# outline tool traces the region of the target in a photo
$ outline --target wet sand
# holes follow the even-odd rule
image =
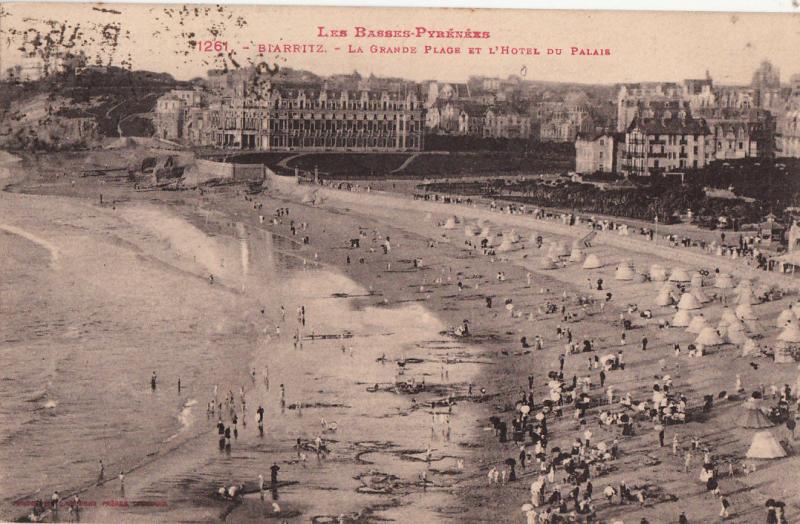
[[[154,307],[171,317],[190,308],[202,308],[183,330],[192,332],[184,344],[203,348],[177,362],[159,362],[159,370],[193,365],[193,430],[166,443],[108,430],[108,448],[134,445],[132,455],[145,464],[125,478],[128,500],[167,500],[167,507],[95,509],[84,512],[83,520],[131,519],[244,521],[278,517],[298,521],[321,521],[342,514],[367,521],[383,518],[424,522],[523,521],[519,506],[527,501],[532,472],[520,470],[522,481],[489,488],[485,475],[490,467],[518,454],[514,444],[499,444],[488,424],[490,414],[509,418],[518,392],[532,373],[541,399],[547,371],[557,367],[562,344],[554,339],[557,317],[537,313],[540,303],[591,294],[587,280],[603,277],[615,298],[603,312],[590,311],[571,327],[577,338],[592,337],[602,354],[618,349],[620,311],[631,301],[654,310],[653,322],[638,321],[626,348],[627,371],[609,373],[609,384],[645,399],[663,358],[676,386],[696,405],[704,394],[732,390],[734,373],[741,373],[746,389],[762,383],[794,383],[796,368],[759,359],[759,371],[733,347],[724,346],[701,360],[671,356],[675,340],[684,346],[695,337],[678,328],[659,332],[654,321],[672,316],[669,308],[653,308],[657,285],[614,282],[614,266],[630,258],[641,271],[656,261],[670,268],[680,256],[668,251],[663,259],[602,245],[592,248],[607,264],[587,274],[575,264],[554,272],[531,269],[539,254],[530,244],[539,227],[519,228],[525,249],[493,258],[468,253],[462,226],[451,231],[436,226],[455,208],[447,206],[426,221],[424,212],[369,204],[369,194],[357,208],[333,197],[318,207],[297,204],[297,194],[276,193],[255,197],[262,210],[233,190],[216,190],[201,196],[193,192],[134,192],[123,183],[105,185],[106,201],[120,199],[117,209],[97,208],[96,181],[31,178],[27,190],[80,197],[60,199],[3,194],[0,203],[14,224],[58,247],[61,264],[78,266],[126,254],[125,269],[144,256],[148,264],[128,284],[134,297],[153,286],[154,297],[143,301],[136,311]],[[655,433],[644,423],[633,438],[621,440],[622,456],[606,476],[593,480],[598,494],[606,483],[650,484],[656,498],[643,508],[596,503],[600,518],[670,522],[684,509],[692,522],[712,520],[719,508],[697,479],[699,468],[684,475],[681,458],[654,446]],[[790,506],[789,515],[797,515],[797,497],[779,479],[797,480],[796,457],[764,464],[758,472],[721,481],[733,504],[733,522],[758,520],[766,497],[783,498]],[[741,460],[752,433],[734,424],[740,402],[727,402],[714,409],[706,421],[668,428],[667,441],[675,430],[684,446],[696,434],[720,457]],[[206,420],[204,407],[216,380],[225,385],[248,384],[248,423],[228,456],[217,451],[214,420]],[[173,435],[188,398],[173,396],[153,403],[147,383],[152,362],[144,361],[128,387],[142,398],[143,435]],[[90,483],[95,463],[90,457],[59,465],[37,450],[52,443],[51,434],[24,451],[44,458],[31,481],[47,499],[52,489]],[[281,478],[300,482],[279,490],[280,516],[255,495],[231,505],[212,496],[221,483],[252,482],[275,461],[281,465]],[[38,260],[17,278],[14,289],[47,288],[52,281],[40,282],[53,258],[47,247],[7,232],[2,238],[18,254],[8,272],[20,271],[21,260]],[[305,304],[314,333],[354,333],[353,338],[304,341],[303,350],[293,350],[289,329],[275,336],[279,303],[285,303],[290,324],[297,304]],[[415,397],[365,390],[370,385],[389,386],[395,381],[397,359],[418,358],[424,362],[408,366],[404,376],[441,388]],[[487,402],[458,401],[452,409],[450,441],[441,417],[434,421],[428,403],[449,391],[464,396],[469,384],[488,390]],[[313,439],[321,430],[321,417],[340,426],[330,437],[333,453],[318,463],[313,453],[298,463],[295,438]],[[122,358],[127,363],[169,345],[175,334],[172,326],[151,333]],[[280,206],[290,207],[290,219],[309,222],[309,231],[292,236],[285,217],[280,225],[261,224],[257,218]],[[755,306],[769,341],[778,333],[772,322],[787,300]],[[116,251],[91,251],[82,257],[67,248],[78,240],[83,247],[96,235],[103,235],[102,247],[113,237]],[[576,433],[570,416],[552,425],[554,445],[569,445]],[[112,500],[120,497],[116,480],[82,494],[83,500]],[[265,439],[256,437],[251,416],[256,402],[263,402],[268,411]],[[155,319],[142,318],[142,325],[108,327],[119,339],[103,347],[129,340]],[[25,326],[2,346],[16,360],[33,327]],[[271,391],[248,383],[248,370],[270,365]],[[287,382],[287,401],[319,406],[280,412],[275,385]],[[523,352],[518,339],[539,334],[546,340],[543,352]],[[568,357],[564,374],[588,375],[584,354]],[[462,339],[441,333],[469,318],[473,336]],[[83,352],[98,335],[91,325],[72,351]],[[131,403],[128,391],[120,405],[104,408],[114,422]],[[119,294],[105,290],[106,300],[93,304],[98,312],[109,311]],[[361,226],[368,230],[360,250],[346,248]],[[635,349],[641,333],[647,333],[652,349],[645,354]],[[702,310],[715,326],[722,307],[715,305]],[[83,279],[78,286],[99,295],[97,279]],[[420,458],[429,444],[434,452],[430,470]],[[392,251],[384,256],[377,239],[392,238]],[[513,317],[501,304],[510,298],[521,317]],[[215,288],[206,281],[208,269],[220,272]],[[165,289],[181,289],[188,302],[177,301]],[[423,494],[419,474],[427,470],[430,484]],[[87,443],[66,444],[70,457]],[[89,370],[90,377],[109,375],[105,368]],[[42,311],[43,320],[54,318],[55,306]],[[128,467],[112,459],[106,471]],[[74,206],[82,209],[66,220],[64,211]],[[70,239],[63,233],[78,228],[85,232]],[[312,239],[307,247],[297,242],[304,233]],[[411,260],[421,257],[424,269],[414,269]],[[3,445],[4,453],[19,453],[18,447]],[[495,307],[486,309],[485,296],[493,296]],[[51,217],[67,222],[53,230]],[[458,471],[455,456],[464,459],[464,471]],[[506,281],[495,280],[497,271],[505,271]],[[491,216],[502,231],[503,216]],[[210,319],[226,319],[212,330]],[[613,437],[593,428],[599,439]],[[81,423],[64,429],[74,434]],[[563,238],[546,233],[546,241]],[[97,266],[89,274],[105,275]],[[388,363],[376,362],[385,352]]]

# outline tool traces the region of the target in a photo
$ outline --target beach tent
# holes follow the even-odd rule
[[[497,252],[508,252],[516,250],[517,246],[513,243],[510,237],[505,237],[497,248]]]
[[[465,236],[470,237],[474,237],[480,234],[481,230],[479,226],[475,224],[470,224],[466,226],[465,227]]]
[[[679,301],[677,306],[679,310],[689,310],[700,309],[702,306],[698,301],[692,294],[688,293],[684,293],[681,297]]]
[[[786,327],[789,322],[797,322],[797,317],[790,307],[782,311],[779,315],[776,321],[776,327],[782,328]]]
[[[634,273],[633,281],[637,283],[643,283],[647,281],[647,276],[641,273]]]
[[[695,340],[695,344],[706,346],[714,346],[723,344],[724,340],[722,339],[714,328],[709,326],[703,329]]]
[[[778,336],[775,348],[775,353],[774,360],[778,363],[786,363],[795,361],[794,354],[800,350],[800,326],[798,322],[794,321],[790,321]]]
[[[671,325],[675,327],[688,327],[692,319],[692,317],[688,310],[679,310],[673,317]]]
[[[621,281],[629,281],[634,279],[635,273],[631,267],[630,262],[625,261],[620,264],[617,268],[615,274],[615,279]]]
[[[548,245],[547,256],[548,257],[555,260],[559,258],[560,256],[560,249],[556,242],[552,242]]]
[[[694,317],[689,324],[687,328],[687,332],[698,334],[705,328],[710,326],[709,325],[705,317],[701,314]]]
[[[721,322],[728,324],[735,322],[739,320],[735,313],[729,308],[725,307],[722,311],[721,318]]]
[[[667,292],[673,295],[673,296],[677,296],[680,292],[679,288],[675,284],[668,282],[664,282],[660,287],[660,292]]]
[[[742,279],[736,287],[735,289],[736,293],[740,293],[746,290],[748,290],[752,291],[752,282],[748,279]]]
[[[582,249],[578,246],[574,246],[571,251],[569,259],[570,262],[581,262],[584,257],[584,253]]]
[[[740,427],[751,429],[762,429],[774,426],[774,425],[767,417],[762,410],[759,400],[754,398],[749,398],[743,405],[744,412],[743,417],[740,413],[737,417],[737,422]]]
[[[507,238],[513,243],[517,243],[521,241],[521,237],[520,236],[516,231],[517,230],[513,229],[506,234],[503,235]]]
[[[492,235],[491,228],[487,225],[482,228],[482,229],[479,236],[482,238],[490,238]]]
[[[443,226],[444,229],[446,229],[450,230],[455,229],[458,222],[458,220],[456,216],[451,216],[449,217],[448,217],[444,225]]]
[[[549,270],[556,269],[556,265],[554,260],[551,258],[546,256],[538,259],[536,266],[538,269]]]
[[[800,302],[795,302],[790,305],[789,308],[799,319],[800,317]]]
[[[731,327],[726,328],[726,337],[730,343],[735,344],[746,344],[747,340],[751,340],[747,335],[742,323],[742,329],[740,329],[735,325]]]
[[[596,255],[592,253],[587,256],[583,264],[583,269],[598,269],[602,267],[602,264],[600,260]]]
[[[687,272],[682,268],[677,267],[673,269],[669,276],[669,280],[673,282],[688,282],[691,280]]]
[[[704,292],[701,287],[692,287],[690,290],[690,294],[700,303],[702,304],[710,302],[711,300]]]
[[[652,281],[658,282],[667,280],[667,276],[666,271],[663,267],[657,264],[653,264],[650,268],[650,277]]]
[[[691,275],[691,287],[696,288],[701,288],[703,285],[703,278],[701,274],[696,272]]]
[[[751,445],[745,456],[750,459],[771,459],[782,458],[786,456],[786,452],[773,434],[769,431],[759,431],[754,436]]]
[[[561,257],[562,256],[568,256],[571,254],[571,250],[564,241],[560,241],[556,243],[556,247],[558,251],[558,255]]]
[[[742,356],[745,357],[756,352],[758,348],[755,342],[752,338],[747,338],[743,344],[742,349]]]
[[[734,284],[733,285],[733,280],[730,274],[726,273],[719,273],[715,279],[715,287],[722,289],[729,289],[733,288]]]
[[[742,320],[757,320],[757,317],[750,304],[745,303],[740,305],[735,308],[735,313],[738,318]]]
[[[750,287],[747,287],[738,292],[737,304],[745,304],[754,305],[759,303]]]
[[[669,290],[661,290],[657,296],[655,300],[655,304],[659,306],[670,306],[673,302],[673,298]]]

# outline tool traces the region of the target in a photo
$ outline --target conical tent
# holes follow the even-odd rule
[[[602,264],[600,260],[594,253],[588,255],[584,261],[583,265],[583,269],[598,269],[602,267]]]
[[[622,262],[617,268],[615,275],[615,280],[624,281],[628,281],[633,280],[635,273],[631,267],[628,262]]]
[[[793,311],[789,308],[782,311],[779,315],[776,320],[776,327],[783,328],[787,326],[789,322],[797,323],[797,317]]]
[[[571,250],[564,241],[560,241],[556,243],[556,247],[558,254],[559,257],[565,256],[569,256],[571,252]]]
[[[721,322],[725,322],[727,324],[738,321],[739,320],[735,313],[729,308],[725,307],[722,312],[721,318]]]
[[[754,353],[759,349],[755,342],[752,338],[747,338],[744,342],[742,348],[742,356],[744,357]]]
[[[692,317],[688,310],[679,310],[673,317],[671,325],[675,327],[688,327],[688,326],[692,319]]]
[[[665,268],[657,264],[653,264],[650,268],[650,277],[652,281],[658,282],[667,280],[667,274]]]
[[[679,301],[677,306],[679,310],[689,310],[700,309],[701,305],[693,295],[689,293],[684,293],[681,297]]]
[[[455,229],[458,222],[457,218],[454,216],[450,216],[446,221],[444,225],[443,224],[444,229],[448,229],[450,230]]]
[[[537,261],[536,268],[546,270],[556,269],[556,265],[553,259],[546,256],[538,259]]]
[[[692,287],[690,290],[690,294],[701,304],[710,302],[711,300],[700,287]]]
[[[507,236],[510,240],[513,243],[517,243],[521,241],[521,237],[520,236],[516,231],[517,230],[512,229],[508,234]]]
[[[701,274],[696,272],[691,275],[691,286],[694,288],[701,288],[703,285],[703,278]]]
[[[757,317],[750,304],[741,304],[735,308],[735,313],[738,318],[742,320],[757,320]]]
[[[774,426],[774,425],[766,416],[761,409],[760,402],[756,399],[750,398],[743,404],[744,414],[739,414],[737,421],[738,425],[744,428],[753,429],[761,429]]]
[[[778,335],[777,340],[783,342],[794,344],[800,343],[800,325],[798,325],[798,322],[789,322],[780,334]]]
[[[746,453],[746,458],[753,459],[774,459],[786,457],[786,452],[773,434],[769,431],[760,431],[755,434],[750,447]]]
[[[737,318],[725,323],[724,327],[726,332],[739,332],[744,333],[748,331],[746,324],[740,319]]]
[[[751,290],[752,292],[752,282],[748,279],[742,279],[736,287],[735,290],[738,294],[745,290]]]
[[[497,248],[497,252],[509,252],[517,249],[517,247],[512,241],[509,237],[505,237]]]
[[[726,273],[719,273],[715,279],[715,287],[722,289],[731,289],[734,285],[733,280],[730,274]]]
[[[677,267],[673,269],[669,276],[669,280],[673,282],[689,282],[690,278],[687,272],[682,268]]]
[[[746,287],[739,291],[737,302],[739,304],[745,304],[754,305],[759,303],[750,287]]]
[[[659,306],[668,306],[672,304],[673,300],[672,296],[668,290],[662,290],[657,296],[655,300],[655,304]]]
[[[573,247],[570,254],[569,261],[572,262],[580,262],[584,259],[584,254],[583,250],[579,247]]]
[[[728,328],[726,332],[726,337],[730,343],[735,344],[744,344],[750,339],[747,335],[744,330],[732,329]]]
[[[659,287],[659,292],[666,292],[671,294],[676,297],[680,292],[679,288],[674,284],[669,282],[665,282]]]
[[[692,319],[687,328],[687,332],[698,334],[705,328],[710,326],[709,325],[706,319],[703,315],[697,315]]]
[[[488,225],[483,227],[481,231],[479,236],[482,238],[490,238],[492,235],[491,229]]]
[[[475,224],[470,224],[466,226],[465,227],[465,236],[470,237],[474,237],[480,234],[481,231],[480,227]]]
[[[714,346],[723,344],[724,340],[722,339],[714,328],[709,326],[703,329],[695,340],[695,344],[706,346]]]
[[[795,315],[799,318],[800,318],[800,302],[796,302],[792,304],[789,307]]]

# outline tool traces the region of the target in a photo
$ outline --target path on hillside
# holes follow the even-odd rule
[[[283,159],[277,163],[277,166],[286,169],[295,169],[292,167],[288,166],[288,162],[297,158],[308,155],[310,153],[301,153],[291,156],[287,157]]]
[[[448,151],[422,151],[414,153],[410,156],[397,168],[389,172],[391,173],[397,173],[406,169],[411,162],[421,155],[448,155],[451,153]]]

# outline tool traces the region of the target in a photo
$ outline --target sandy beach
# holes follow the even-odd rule
[[[136,191],[128,181],[79,177],[67,161],[54,158],[10,164],[6,190],[0,194],[0,247],[2,264],[0,350],[8,365],[3,373],[0,448],[0,517],[12,520],[25,515],[30,501],[81,492],[81,521],[197,521],[378,522],[525,522],[520,506],[531,501],[530,485],[541,475],[538,467],[516,467],[516,481],[489,483],[486,473],[519,456],[521,442],[500,442],[489,417],[512,421],[521,392],[532,393],[538,406],[548,394],[548,372],[558,371],[565,344],[555,330],[569,328],[576,341],[592,340],[594,352],[564,355],[564,380],[591,378],[591,405],[581,426],[568,405],[561,419],[548,414],[549,447],[566,450],[590,427],[594,443],[619,441],[619,455],[592,475],[595,522],[675,522],[683,511],[691,522],[716,521],[720,503],[699,478],[704,452],[698,449],[687,473],[683,457],[696,437],[720,471],[720,490],[732,501],[730,522],[758,522],[767,498],[784,500],[789,522],[800,516],[796,455],[757,463],[755,472],[744,473],[753,430],[738,426],[746,394],[733,395],[737,374],[746,392],[796,384],[797,366],[748,355],[732,343],[708,348],[705,357],[689,358],[685,350],[697,335],[680,328],[659,329],[658,322],[674,318],[675,308],[653,303],[664,283],[614,279],[617,265],[630,263],[641,274],[657,263],[668,269],[709,270],[702,290],[713,298],[714,267],[754,280],[753,288],[778,285],[791,290],[785,297],[751,306],[758,319],[748,323],[749,331],[764,348],[775,345],[777,314],[797,300],[796,281],[741,269],[732,261],[600,236],[585,251],[601,259],[601,268],[588,270],[562,256],[556,269],[540,269],[540,260],[554,241],[570,246],[587,230],[479,208],[414,201],[404,196],[320,190],[321,203],[302,203],[309,190],[281,183],[256,196],[234,186],[197,191]],[[605,386],[639,401],[650,400],[653,385],[670,375],[674,390],[688,397],[689,422],[666,426],[666,447],[660,447],[650,419],[634,416],[632,436],[597,421],[607,395],[588,359],[624,350],[626,369],[608,372]],[[246,405],[229,452],[218,448],[217,413],[206,413],[216,386],[219,399],[245,391]],[[509,252],[486,255],[466,244],[465,227],[480,220],[505,237],[513,230],[521,237]],[[602,488],[622,482],[647,494],[643,503],[605,502]],[[288,482],[261,499],[257,487],[259,473],[268,479],[272,464],[280,465],[279,480]],[[724,312],[720,298],[698,309],[714,327]],[[243,483],[247,494],[232,501],[216,496],[218,488]],[[266,410],[264,437],[259,437],[254,417],[259,404]],[[797,443],[785,426],[771,431],[792,448]],[[547,491],[570,488],[559,469]],[[319,435],[329,451],[317,455],[312,446]],[[52,519],[71,520],[65,503]],[[705,394],[716,399],[711,410],[701,410]],[[452,230],[441,227],[452,214],[460,219]],[[398,380],[420,388],[397,393]],[[633,323],[621,345],[622,319]],[[454,334],[467,319],[470,336]],[[522,346],[539,336],[543,349]],[[541,311],[546,302],[556,306],[555,314]],[[149,385],[153,370],[159,375],[156,389]],[[285,406],[281,406],[279,384],[285,385]],[[289,214],[272,218],[278,208],[288,208]],[[565,322],[560,306],[576,316]],[[104,479],[98,483],[99,461],[103,461]],[[118,475],[125,471],[124,495]]]

